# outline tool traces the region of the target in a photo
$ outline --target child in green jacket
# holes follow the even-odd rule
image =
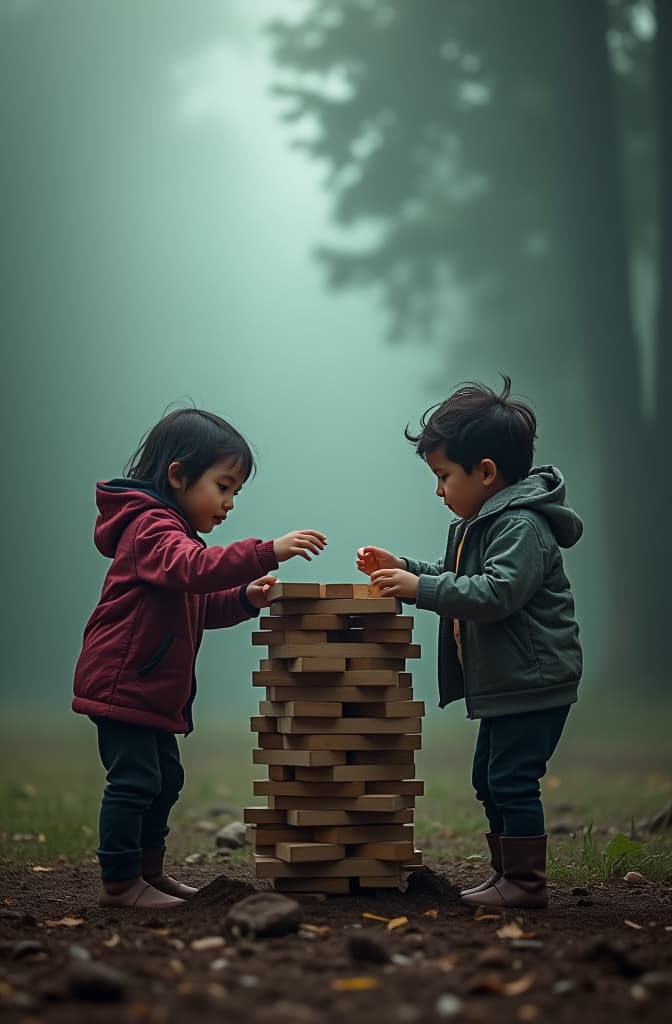
[[[480,384],[465,385],[423,415],[419,434],[405,433],[437,478],[436,494],[457,517],[450,524],[446,556],[434,564],[401,557],[371,545],[359,550],[357,564],[385,596],[396,596],[439,614],[439,679],[440,707],[464,697],[469,717],[481,719],[473,766],[473,785],[487,817],[492,873],[483,884],[463,892],[460,901],[470,906],[546,907],[546,837],[539,785],[562,732],[571,705],[576,699],[583,664],[572,595],[559,548],[571,548],[582,536],[582,521],[565,503],[565,482],[553,466],[531,469],[537,420],[528,405],[510,398],[510,379],[506,377],[501,395]]]

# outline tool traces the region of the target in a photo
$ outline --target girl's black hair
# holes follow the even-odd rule
[[[472,382],[461,385],[443,402],[426,410],[421,419],[421,431],[416,435],[406,426],[405,435],[422,458],[441,448],[448,459],[459,464],[469,474],[484,458],[492,459],[507,483],[512,484],[526,477],[532,465],[537,424],[534,412],[524,402],[510,398],[511,382],[509,377],[502,375],[504,386],[499,395],[483,384]]]
[[[151,483],[156,492],[167,498],[172,498],[172,491],[168,479],[168,466],[176,461],[182,464],[188,486],[192,486],[206,470],[219,460],[229,458],[239,461],[244,481],[248,479],[256,470],[254,455],[247,441],[231,424],[215,414],[195,408],[183,408],[171,412],[162,418],[143,438],[124,470],[126,478],[143,480]]]

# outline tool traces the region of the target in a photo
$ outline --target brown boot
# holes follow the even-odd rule
[[[144,909],[164,909],[176,907],[184,903],[183,899],[161,892],[141,878],[137,878],[121,881],[103,881],[99,904],[105,907],[136,907]]]
[[[166,850],[164,846],[163,848],[146,849],[142,851],[141,870],[143,879],[159,891],[184,900],[188,899],[196,893],[198,889],[179,882],[162,872]]]
[[[526,909],[545,908],[548,904],[545,874],[547,837],[545,835],[528,837],[501,837],[502,865],[502,878],[486,890],[461,897],[460,902],[468,906],[482,906],[490,908],[513,907]]]
[[[501,834],[493,833],[486,833],[485,837],[487,841],[490,852],[490,861],[492,870],[488,879],[479,885],[462,890],[460,895],[463,896],[484,891],[502,878],[501,846],[500,842]]]

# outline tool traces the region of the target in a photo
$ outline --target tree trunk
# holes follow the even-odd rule
[[[643,414],[640,358],[631,309],[625,191],[613,79],[606,46],[607,25],[604,0],[565,0],[551,6],[554,71],[558,84],[559,150],[563,155],[558,170],[558,198],[570,245],[575,297],[579,312],[579,347],[583,351],[593,408],[604,506],[597,521],[606,532],[608,566],[605,592],[607,596],[608,652],[606,671],[615,682],[636,676],[638,684],[654,683],[650,673],[664,653],[663,636],[652,637],[646,625],[657,599],[649,580],[652,515],[656,516],[657,499],[650,476],[650,433]],[[591,523],[585,541],[591,543]]]

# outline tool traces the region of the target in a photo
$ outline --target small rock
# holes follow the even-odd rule
[[[241,987],[250,989],[255,988],[259,986],[259,978],[255,976],[251,975],[241,975],[239,982]]]
[[[347,944],[349,953],[353,960],[383,964],[390,962],[390,953],[384,942],[376,935],[361,932],[349,936]]]
[[[448,993],[443,993],[438,998],[435,1007],[435,1012],[438,1017],[448,1019],[454,1017],[462,1011],[462,1001],[455,995]]]
[[[74,960],[78,962],[87,962],[91,960],[91,952],[86,948],[77,944],[73,944],[68,947],[68,955]]]
[[[195,830],[209,833],[216,832],[218,828],[217,824],[208,820],[200,820],[195,822],[193,826]]]
[[[570,979],[561,979],[552,985],[552,992],[557,995],[565,995],[573,991],[576,987],[576,983]]]
[[[245,898],[233,906],[226,918],[225,925],[228,932],[236,937],[248,937],[253,938],[283,935],[298,931],[301,918],[301,906],[295,901],[277,893],[267,892],[260,892]]]
[[[624,881],[630,885],[635,886],[645,886],[648,884],[647,880],[640,872],[634,871],[628,871],[624,876]]]
[[[233,822],[220,829],[215,835],[214,840],[217,847],[221,848],[238,849],[244,847],[247,841],[247,826],[240,822]]]
[[[45,954],[46,950],[43,944],[35,940],[20,940],[10,945],[9,950],[11,957],[16,960],[35,957],[36,955]]]
[[[413,962],[411,957],[404,954],[399,953],[393,954],[390,958],[390,962],[398,966],[407,966]]]
[[[542,940],[532,939],[513,939],[510,943],[510,948],[517,950],[540,950],[544,948],[544,943]]]
[[[204,859],[204,855],[199,852],[195,852],[184,857],[184,864],[193,864],[202,862]]]
[[[215,971],[219,971],[225,969],[229,964],[229,960],[225,958],[217,958],[210,963],[210,970]]]
[[[127,990],[127,981],[125,975],[119,971],[107,965],[94,962],[84,963],[82,962],[73,967],[70,973],[68,984],[69,992],[77,1000],[101,1003],[108,1003],[121,1002],[126,998]]]

